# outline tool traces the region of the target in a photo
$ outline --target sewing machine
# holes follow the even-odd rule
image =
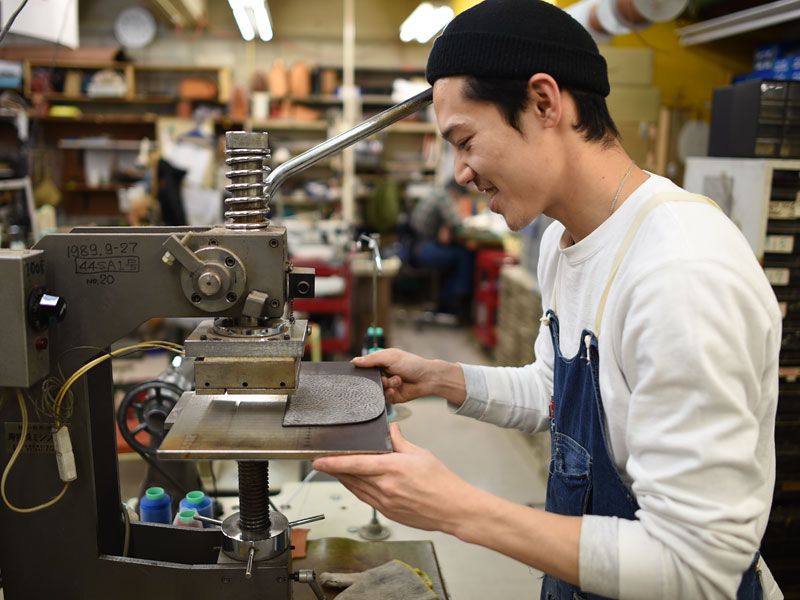
[[[314,272],[293,267],[288,257],[286,229],[272,226],[267,217],[270,198],[287,177],[431,103],[430,89],[269,171],[263,166],[269,155],[266,133],[230,132],[225,136],[231,185],[224,227],[77,228],[66,234],[45,235],[31,250],[0,251],[0,306],[6,327],[0,350],[0,388],[19,389],[35,412],[25,416],[15,411],[16,393],[6,389],[0,464],[14,463],[4,476],[4,493],[16,507],[33,507],[56,497],[54,504],[29,513],[12,511],[5,500],[0,506],[0,568],[5,598],[140,598],[143,594],[162,593],[163,597],[293,599],[295,582],[309,584],[317,599],[324,598],[311,569],[292,569],[290,528],[318,517],[291,522],[268,506],[268,460],[286,458],[312,459],[318,455],[391,451],[379,374],[368,371],[358,373],[347,363],[301,363],[309,325],[292,314],[292,299],[314,296]],[[183,349],[194,361],[194,390],[184,391],[171,411],[153,410],[151,416],[162,420],[168,432],[156,452],[160,460],[234,459],[239,465],[239,512],[207,529],[125,522],[120,494],[109,347],[148,319],[156,317],[206,317],[184,342]],[[24,428],[27,440],[17,444]]]

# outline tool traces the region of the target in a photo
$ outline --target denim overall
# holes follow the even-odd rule
[[[554,353],[554,390],[550,408],[551,454],[546,499],[546,511],[571,516],[587,514],[617,517],[634,521],[639,506],[632,491],[621,478],[611,458],[599,382],[599,361],[597,337],[593,331],[583,330],[578,354],[572,358],[565,358],[560,351],[559,322],[554,310],[548,310],[543,320],[549,327]],[[615,258],[609,280],[601,300],[594,330],[598,331],[608,292],[624,255],[645,216],[655,207],[667,201],[712,202],[706,198],[685,193],[656,195],[645,203],[633,223]],[[545,574],[541,591],[541,600],[600,599],[597,595],[581,592],[579,587]],[[757,566],[759,554],[745,572],[737,594],[737,600],[761,600],[762,592]]]

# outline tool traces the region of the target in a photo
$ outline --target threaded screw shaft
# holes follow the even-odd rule
[[[238,461],[240,520],[240,527],[242,531],[251,532],[261,532],[270,530],[268,492],[269,482],[267,461]]]

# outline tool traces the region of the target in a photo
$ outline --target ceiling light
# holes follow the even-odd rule
[[[252,4],[252,9],[259,35],[262,41],[270,41],[273,36],[273,32],[269,16],[265,2],[262,0],[255,0]]]
[[[257,29],[261,41],[271,41],[273,36],[273,32],[267,7],[264,0],[228,0],[238,27],[243,38],[248,41],[253,40]]]
[[[402,24],[400,28],[400,39],[404,42],[409,42],[415,38],[418,43],[426,43],[438,32],[447,25],[454,15],[453,9],[448,6],[440,6],[436,7],[429,2],[422,2],[409,16]]]

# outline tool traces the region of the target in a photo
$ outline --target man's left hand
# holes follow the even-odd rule
[[[313,463],[313,469],[333,475],[358,498],[374,507],[389,519],[415,528],[427,530],[438,530],[454,534],[461,521],[456,510],[475,489],[451,471],[429,451],[411,443],[403,437],[397,424],[392,422],[389,429],[395,452],[388,454],[339,456],[318,458]]]

